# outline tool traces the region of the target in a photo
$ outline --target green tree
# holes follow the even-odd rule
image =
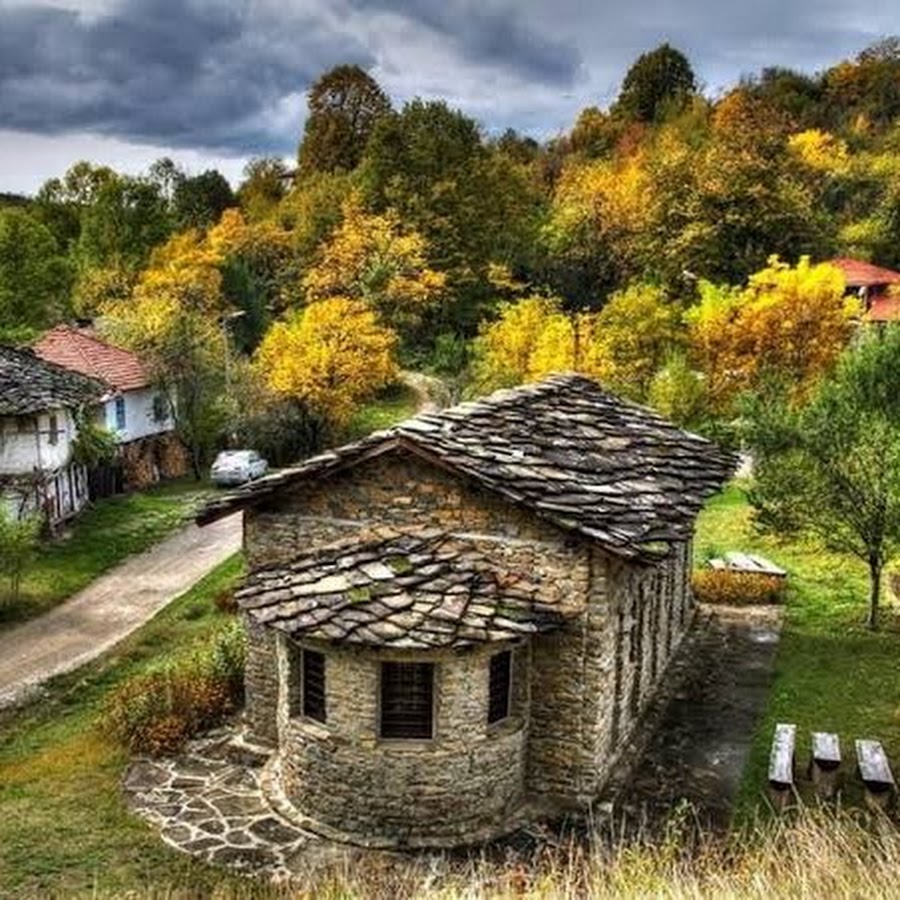
[[[287,192],[291,175],[282,160],[272,157],[259,157],[248,162],[244,170],[244,180],[238,188],[237,197],[242,210],[249,221],[254,222],[269,218],[273,215]]]
[[[341,65],[322,75],[312,86],[308,94],[308,115],[298,155],[300,173],[350,171],[356,168],[362,158],[368,139],[377,122],[391,111],[389,98],[374,79],[357,65]]]
[[[66,259],[62,256],[52,232],[23,209],[10,207],[0,210],[0,330],[12,332],[19,330],[39,330],[57,322],[67,310],[71,283],[71,271]]]
[[[665,42],[654,50],[641,55],[626,74],[619,96],[614,106],[615,114],[634,121],[645,122],[656,122],[667,113],[682,108],[687,99],[696,92],[695,76],[688,60],[685,55]]]
[[[19,519],[13,518],[4,505],[0,503],[0,573],[7,581],[6,595],[10,601],[15,602],[20,598],[22,577],[36,554],[41,527],[41,519],[36,516],[30,516]]]
[[[181,229],[192,228],[205,228],[217,222],[225,210],[237,205],[237,201],[229,183],[221,173],[213,168],[193,177],[184,177],[176,183],[172,198],[172,211],[176,226]]]
[[[818,537],[828,548],[857,556],[867,565],[869,576],[868,626],[878,628],[883,569],[900,548],[900,328],[889,328],[884,336],[872,335],[845,353],[832,376],[821,384],[808,404],[797,411],[780,396],[773,401],[765,393],[748,407],[748,441],[754,453],[755,481],[751,496],[759,523],[779,534],[796,533]]]
[[[81,228],[77,249],[79,265],[89,268],[141,268],[147,261],[153,248],[166,240],[171,229],[167,204],[159,185],[148,180],[123,176],[115,176],[102,182],[92,194],[81,215]]]

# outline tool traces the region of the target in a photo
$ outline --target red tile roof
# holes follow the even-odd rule
[[[148,386],[150,382],[149,376],[140,360],[134,353],[108,344],[86,331],[65,325],[60,325],[45,333],[33,348],[34,352],[43,359],[68,369],[102,380],[118,391],[126,391],[138,389]]]
[[[848,287],[853,288],[900,284],[900,272],[895,271],[874,265],[864,261],[848,258],[836,258],[829,261],[843,271]]]
[[[869,304],[868,309],[865,314],[865,319],[872,322],[892,322],[900,320],[900,297],[893,297],[883,294],[878,294],[869,298]]]

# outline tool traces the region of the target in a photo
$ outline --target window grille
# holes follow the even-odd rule
[[[434,665],[429,663],[414,663],[384,662],[381,668],[380,734],[385,738],[414,739],[430,739],[433,734],[434,671]]]
[[[491,657],[490,662],[488,722],[493,723],[503,720],[510,715],[511,699],[512,666],[512,651],[504,651]]]

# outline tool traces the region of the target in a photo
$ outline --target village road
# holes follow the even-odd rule
[[[238,512],[203,528],[191,524],[143,553],[134,555],[46,614],[0,634],[0,708],[14,703],[51,677],[74,669],[98,656],[151,618],[175,598],[187,590],[215,567],[240,549],[242,537],[242,513]]]

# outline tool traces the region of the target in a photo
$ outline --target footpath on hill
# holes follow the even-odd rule
[[[242,547],[242,513],[236,513],[204,528],[191,524],[145,552],[131,557],[49,612],[0,634],[0,709],[24,699],[49,678],[73,670],[96,657],[146,622],[176,597],[182,594],[214,568]]]

